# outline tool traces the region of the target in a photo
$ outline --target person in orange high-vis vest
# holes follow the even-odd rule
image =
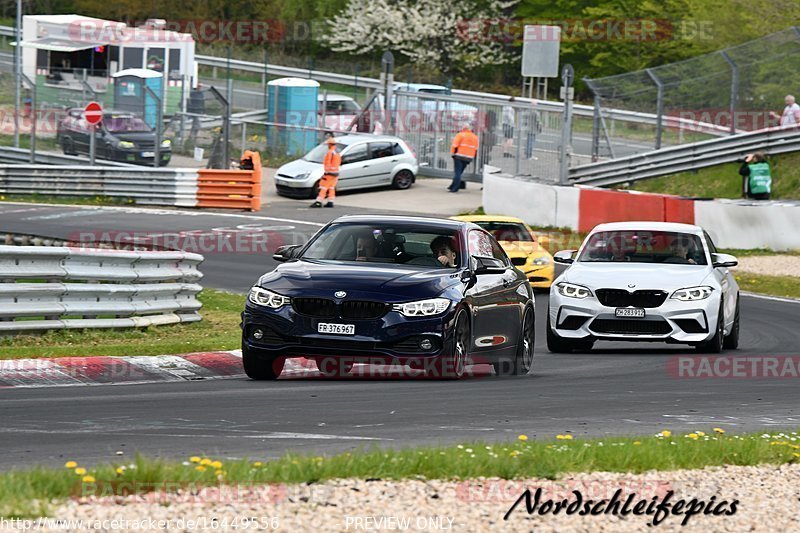
[[[449,191],[454,193],[458,192],[461,186],[461,177],[463,172],[476,156],[478,148],[478,136],[472,132],[469,123],[465,123],[460,131],[453,140],[451,147],[451,153],[454,163],[454,177],[448,189]]]
[[[319,192],[315,202],[310,206],[313,208],[318,208],[323,206],[323,202],[327,196],[328,201],[324,205],[324,207],[334,207],[333,201],[335,198],[335,189],[338,179],[341,163],[341,156],[336,150],[336,141],[333,137],[329,137],[326,141],[328,145],[328,151],[323,158],[324,173],[319,185]]]

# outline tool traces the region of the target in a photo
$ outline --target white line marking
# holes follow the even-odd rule
[[[755,298],[773,301],[777,301],[787,303],[792,303],[796,304],[800,303],[800,299],[781,297],[771,296],[754,293],[748,292],[741,292],[742,295]]]
[[[125,206],[89,206],[69,204],[55,204],[39,203],[17,202],[4,202],[0,205],[21,205],[58,208],[60,207],[94,211],[120,211],[135,214],[162,215],[197,216],[212,216],[238,218],[254,220],[267,220],[288,223],[301,224],[321,227],[326,224],[301,220],[235,213],[201,212],[192,212],[180,210],[151,209]],[[4,212],[0,210],[0,215]]]

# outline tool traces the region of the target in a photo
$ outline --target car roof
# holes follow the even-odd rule
[[[415,83],[399,83],[394,87],[417,89],[415,90],[426,89],[447,90],[447,86],[433,84]]]
[[[491,215],[461,215],[459,216],[451,217],[451,219],[469,222],[488,222],[511,223],[516,223],[526,225],[524,221],[515,217]]]
[[[365,224],[370,223],[382,224],[399,223],[411,223],[426,227],[435,228],[458,229],[475,226],[467,222],[443,218],[397,215],[343,215],[333,220],[332,223],[361,223]]]
[[[701,227],[689,224],[668,222],[642,221],[628,221],[622,222],[605,223],[597,225],[592,231],[592,233],[603,231],[623,231],[627,230],[660,231],[687,233],[700,235],[704,232]]]
[[[337,143],[348,145],[358,142],[375,142],[384,141],[397,142],[401,140],[399,137],[386,135],[369,135],[350,134],[341,136],[334,137]]]
[[[317,98],[320,103],[324,100],[331,101],[355,101],[353,98],[345,95],[335,94],[327,94],[327,96],[322,94],[318,94]]]

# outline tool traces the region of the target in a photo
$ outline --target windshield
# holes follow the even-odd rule
[[[699,236],[692,234],[673,232],[626,230],[594,233],[590,236],[578,259],[581,262],[628,262],[706,265],[707,261],[702,242]]]
[[[325,104],[325,113],[332,115],[357,114],[360,112],[360,108],[357,103],[351,100],[327,100]],[[322,112],[322,104],[320,101],[320,112]]]
[[[328,150],[328,146],[327,143],[321,143],[314,148],[303,157],[302,159],[309,162],[318,163],[323,163],[324,157]],[[340,152],[347,146],[337,142],[336,147],[336,151]]]
[[[363,262],[398,265],[411,265],[435,268],[455,268],[460,264],[461,258],[459,241],[454,231],[415,227],[410,225],[360,224],[334,224],[329,227],[312,242],[302,255],[302,259],[337,262]]]
[[[137,117],[128,115],[112,115],[110,116],[104,116],[103,120],[106,130],[112,133],[130,133],[134,132],[149,133],[153,130],[141,119]]]
[[[516,241],[533,242],[533,238],[525,225],[518,223],[496,222],[482,222],[474,222],[488,232],[498,241]]]
[[[416,91],[422,93],[435,94],[446,95],[450,94],[448,89],[446,89],[423,88]]]

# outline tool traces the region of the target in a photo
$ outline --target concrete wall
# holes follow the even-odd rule
[[[671,196],[593,188],[563,187],[534,182],[499,173],[499,169],[490,166],[484,172],[483,205],[486,213],[519,217],[530,225],[568,228],[572,230],[588,231],[601,222],[642,220],[676,222],[696,224],[706,229],[719,247],[745,249],[764,248],[778,251],[800,249],[800,203],[723,200],[702,201]]]

